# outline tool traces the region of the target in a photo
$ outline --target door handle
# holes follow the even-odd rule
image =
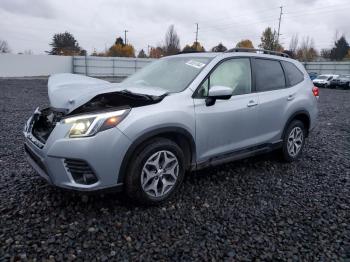
[[[250,100],[247,105],[247,107],[251,107],[256,106],[259,104],[254,100]]]
[[[287,101],[291,101],[296,97],[294,95],[290,95],[287,97]]]

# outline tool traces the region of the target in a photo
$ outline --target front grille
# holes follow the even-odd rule
[[[88,163],[82,160],[72,159],[65,159],[64,163],[68,171],[72,176],[75,182],[79,184],[90,185],[96,183],[98,180],[95,174],[91,168]]]

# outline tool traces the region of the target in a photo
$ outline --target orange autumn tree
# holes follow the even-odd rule
[[[115,42],[114,45],[111,46],[108,51],[108,56],[121,57],[135,57],[135,50],[132,44],[125,44],[122,38],[120,37],[118,37]]]
[[[200,42],[193,42],[193,44],[192,45],[188,45],[188,44],[183,48],[182,52],[205,52],[205,48],[202,46]]]
[[[244,39],[246,40],[241,40],[241,41],[237,43],[236,47],[239,48],[250,48],[254,49],[254,47],[252,41],[248,39]]]
[[[152,47],[150,50],[150,52],[149,57],[152,58],[160,58],[164,56],[165,54],[165,52],[163,48],[159,46],[157,47]]]

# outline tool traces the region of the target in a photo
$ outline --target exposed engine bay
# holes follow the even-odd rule
[[[32,132],[33,136],[43,143],[45,143],[58,122],[59,122],[65,117],[89,113],[96,113],[106,111],[144,106],[154,104],[160,102],[167,94],[159,96],[154,96],[134,93],[127,90],[122,90],[122,91],[99,94],[86,103],[77,108],[68,114],[63,111],[65,110],[60,110],[49,107],[44,109],[39,113],[34,115],[33,119]]]
[[[52,131],[56,125],[57,122],[61,122],[59,121],[64,117],[64,113],[60,112],[54,111],[50,108],[45,108],[39,113],[41,114],[35,114],[33,117],[33,121],[32,132],[33,136],[39,140],[40,142],[45,143],[47,140]]]

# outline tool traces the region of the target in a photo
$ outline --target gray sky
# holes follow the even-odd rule
[[[299,34],[299,43],[303,37],[308,35],[314,39],[315,46],[319,49],[331,47],[337,31],[339,35],[344,34],[350,41],[350,0],[266,0],[262,1],[244,0],[217,0],[213,1],[187,0],[168,1],[164,0],[22,0],[0,0],[0,38],[8,42],[13,53],[22,52],[29,49],[36,54],[41,54],[50,49],[49,44],[54,33],[68,31],[73,34],[81,46],[90,53],[95,49],[101,51],[110,46],[118,35],[124,36],[123,29],[129,30],[127,37],[137,50],[143,48],[146,52],[148,45],[154,46],[163,42],[164,36],[169,25],[174,24],[180,39],[181,47],[188,43],[193,43],[195,36],[195,23],[199,22],[199,40],[207,50],[221,42],[228,47],[233,47],[240,39],[251,39],[256,48],[260,41],[261,32],[268,26],[278,29],[279,5],[284,5],[281,28],[281,43],[288,49],[290,37],[294,34]]]

